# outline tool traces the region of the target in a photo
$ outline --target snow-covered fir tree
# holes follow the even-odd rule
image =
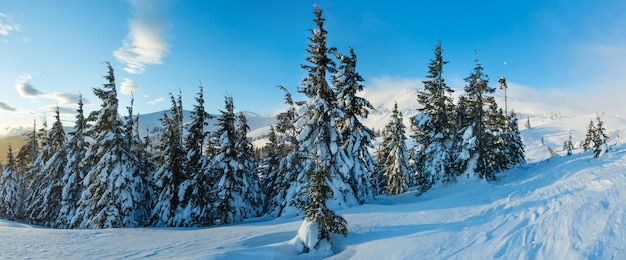
[[[391,120],[386,126],[383,131],[383,139],[381,151],[383,160],[382,161],[385,167],[384,174],[386,180],[385,193],[389,195],[401,194],[408,190],[408,186],[410,182],[411,175],[408,168],[408,160],[406,144],[405,127],[403,123],[402,113],[398,109],[397,102],[396,102],[392,111]]]
[[[421,113],[410,119],[414,133],[412,136],[417,144],[412,153],[415,165],[417,184],[421,191],[425,191],[441,182],[446,183],[455,182],[457,173],[453,171],[451,163],[451,148],[456,132],[453,112],[454,108],[451,95],[452,89],[447,86],[443,77],[443,66],[449,62],[443,60],[443,49],[440,41],[434,49],[435,57],[431,61],[428,67],[428,71],[427,80],[423,81],[423,90],[419,91],[417,96],[418,102],[421,107],[417,110]]]
[[[118,103],[114,72],[112,66],[107,63],[108,69],[108,75],[104,77],[107,81],[102,88],[94,88],[94,94],[102,100],[101,108],[91,113],[88,120],[94,123],[86,132],[95,139],[86,154],[86,163],[92,166],[84,179],[85,189],[81,195],[72,225],[76,227],[89,228],[133,227],[139,225],[134,216],[134,212],[137,207],[137,195],[134,189],[136,187],[134,175],[136,171],[133,156],[129,153],[126,139],[124,133],[123,123],[118,114]]]
[[[582,147],[585,152],[590,150],[593,144],[594,138],[595,132],[596,134],[595,126],[593,122],[593,120],[590,120],[585,138],[583,141]]]
[[[526,162],[525,157],[525,153],[523,141],[519,130],[518,119],[515,113],[511,113],[507,122],[506,130],[504,139],[506,143],[506,147],[507,161],[508,163],[507,168],[516,165],[521,164]]]
[[[25,133],[24,137],[25,141],[25,145],[20,148],[16,157],[16,169],[19,174],[25,175],[25,179],[30,182],[30,176],[27,175],[27,173],[30,167],[35,161],[39,155],[40,151],[40,147],[39,136],[41,136],[37,133],[36,124],[36,120],[34,120],[32,132]]]
[[[603,125],[604,125],[603,121],[598,116],[597,118],[597,122],[596,126],[594,130],[592,141],[593,141],[594,157],[597,158],[601,156],[602,154],[607,152],[608,150],[607,144],[609,139],[605,132],[606,130]]]
[[[374,195],[386,194],[386,189],[388,180],[385,175],[386,171],[385,163],[387,156],[385,153],[384,145],[382,143],[378,145],[377,144],[375,154],[374,152],[376,163],[375,168],[372,176],[371,183],[372,181]],[[381,132],[381,138],[382,136],[382,130]]]
[[[33,173],[31,181],[28,187],[29,193],[27,200],[28,204],[26,213],[30,223],[47,226],[56,226],[61,207],[61,202],[62,192],[64,185],[63,180],[64,170],[67,163],[66,136],[60,118],[59,108],[57,107],[55,114],[55,121],[49,133],[40,155],[31,168]]]
[[[488,162],[484,166],[481,172],[484,172],[486,176],[492,174],[493,174],[495,178],[495,173],[506,169],[512,165],[512,158],[509,154],[513,151],[509,145],[507,125],[508,123],[502,109],[499,109],[493,97],[487,97],[486,102],[490,108],[486,111],[487,117],[485,132],[482,139],[481,146],[489,147],[485,151],[484,155]]]
[[[274,126],[271,126],[268,134],[268,142],[261,149],[262,158],[259,163],[257,170],[259,176],[260,188],[263,192],[265,196],[265,202],[263,205],[263,212],[268,214],[271,210],[270,216],[274,214],[275,205],[272,205],[271,200],[276,194],[276,192],[280,187],[275,186],[279,167],[281,158],[278,147],[279,146],[278,139]]]
[[[213,193],[216,197],[214,202],[216,218],[222,224],[239,223],[245,218],[255,217],[259,215],[263,202],[257,199],[261,197],[259,193],[258,179],[255,166],[249,160],[254,160],[251,144],[246,144],[247,140],[244,141],[245,137],[239,135],[243,133],[243,129],[237,129],[233,101],[232,97],[225,97],[225,109],[221,110],[221,114],[217,123],[217,129],[215,133],[219,141],[217,145],[217,155],[212,159],[211,166],[216,182]],[[242,127],[247,129],[247,123]]]
[[[167,226],[174,227],[191,226],[193,224],[190,218],[190,212],[186,210],[188,203],[188,198],[187,189],[189,177],[185,171],[186,159],[186,155],[183,142],[183,122],[182,99],[179,94],[178,100],[170,93],[171,107],[169,115],[165,112],[161,120],[163,125],[159,151],[160,158],[158,160],[162,163],[157,170],[154,176],[154,186],[156,197],[155,205],[152,212],[152,224],[155,226]]]
[[[270,216],[291,216],[300,214],[304,209],[306,193],[306,187],[302,186],[303,180],[298,181],[298,177],[304,178],[299,169],[302,156],[299,151],[299,143],[297,139],[297,131],[295,127],[295,121],[297,117],[296,105],[287,89],[282,86],[278,86],[285,92],[285,102],[288,106],[287,110],[276,115],[276,152],[280,160],[276,169],[269,172],[263,183],[264,190],[267,196],[266,211]]]
[[[0,218],[4,218],[10,220],[19,220],[23,219],[22,204],[23,183],[24,181],[17,171],[17,163],[13,154],[11,145],[9,144],[7,155],[7,163],[3,165],[2,175],[0,177]]]
[[[350,56],[343,55],[335,51],[336,56],[341,62],[334,76],[334,83],[337,93],[337,100],[339,108],[343,113],[343,117],[338,119],[337,123],[343,139],[342,148],[345,149],[348,159],[350,170],[348,176],[348,181],[358,201],[363,203],[374,198],[373,187],[371,182],[371,178],[374,170],[375,161],[369,151],[372,146],[373,131],[361,123],[360,118],[367,118],[373,107],[368,100],[356,95],[365,87],[361,84],[364,80],[356,70],[357,58],[355,51],[350,47]]]
[[[470,175],[476,173],[481,178],[490,181],[495,180],[495,172],[491,171],[490,160],[488,156],[490,147],[487,145],[488,134],[487,123],[488,115],[485,108],[490,104],[495,102],[492,97],[485,95],[496,90],[488,86],[488,79],[479,60],[477,58],[476,66],[472,71],[469,76],[465,78],[466,83],[465,90],[465,97],[459,101],[458,112],[461,123],[460,137],[456,145],[457,153],[454,158],[457,169]]]
[[[188,174],[188,180],[184,181],[182,189],[186,189],[189,195],[188,206],[192,225],[199,226],[208,226],[213,224],[213,212],[212,203],[214,199],[211,189],[215,181],[212,178],[209,168],[209,160],[203,153],[205,141],[209,133],[204,130],[212,116],[205,111],[204,104],[204,96],[203,87],[200,86],[196,98],[196,103],[191,114],[191,121],[187,129],[187,134],[184,140],[186,154],[186,171]]]
[[[88,166],[84,162],[89,144],[86,138],[85,132],[88,127],[87,121],[84,115],[82,94],[79,99],[76,120],[72,131],[69,133],[71,137],[66,145],[67,153],[67,159],[62,180],[64,185],[62,190],[59,215],[55,226],[61,228],[69,228],[75,213],[83,188],[83,180],[88,170]]]
[[[125,118],[124,127],[126,142],[126,149],[130,155],[133,172],[132,175],[133,179],[132,182],[133,200],[135,207],[133,208],[132,217],[135,221],[137,226],[145,226],[149,224],[151,215],[152,205],[152,187],[151,178],[155,168],[150,160],[150,156],[146,150],[138,131],[139,121],[139,116],[133,117],[133,109],[134,97],[127,108],[128,114]]]
[[[572,135],[570,134],[567,141],[564,142],[564,144],[563,149],[567,151],[567,156],[571,156],[573,152],[574,146],[573,140],[572,139]]]
[[[238,159],[241,163],[243,167],[243,177],[246,190],[244,195],[246,195],[245,199],[249,204],[250,202],[251,212],[248,217],[261,215],[263,211],[263,206],[265,198],[261,190],[259,177],[256,170],[257,166],[254,153],[254,147],[252,143],[248,138],[248,133],[250,129],[246,116],[241,111],[237,118],[237,122],[236,126],[237,136],[236,148],[239,152]]]
[[[337,106],[336,95],[328,83],[326,77],[327,73],[334,70],[334,62],[329,58],[326,43],[326,36],[327,32],[324,28],[324,19],[320,8],[316,3],[314,14],[317,28],[311,30],[312,34],[307,52],[311,55],[306,60],[310,63],[301,66],[308,72],[308,76],[302,80],[303,86],[298,90],[307,96],[308,100],[300,109],[296,127],[299,131],[297,138],[300,143],[299,152],[306,155],[301,164],[300,174],[306,175],[297,177],[298,181],[304,181],[300,185],[306,187],[308,200],[305,206],[305,217],[296,237],[296,245],[301,252],[318,251],[332,251],[331,234],[347,235],[346,220],[336,214],[328,207],[337,208],[358,204],[351,188],[346,182],[352,163],[341,146],[343,142],[341,134],[337,128],[336,118],[342,117],[343,113]]]

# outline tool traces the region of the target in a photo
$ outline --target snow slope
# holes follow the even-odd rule
[[[380,197],[373,203],[338,211],[349,223],[349,236],[335,238],[336,253],[330,259],[610,259],[626,259],[626,224],[626,145],[612,145],[612,151],[595,160],[592,153],[576,150],[573,156],[548,158],[547,145],[563,154],[560,147],[570,133],[576,142],[583,139],[589,119],[595,119],[595,115],[543,116],[530,116],[532,129],[523,128],[524,120],[520,120],[523,138],[526,143],[529,163],[499,174],[495,183],[463,178],[456,184],[445,187],[437,187],[418,197],[411,193],[388,197]],[[163,228],[89,230],[54,230],[0,220],[0,259],[15,258],[56,259],[148,258],[167,259],[171,258],[214,259],[315,259],[329,257],[321,255],[297,255],[291,241],[300,226],[301,219],[297,217],[268,220],[260,218],[238,225],[191,229]],[[626,121],[618,116],[601,115],[614,144],[618,133],[626,127]]]

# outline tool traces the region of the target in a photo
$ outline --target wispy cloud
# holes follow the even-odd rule
[[[33,86],[31,82],[33,76],[25,72],[16,79],[15,87],[20,96],[27,98],[34,99],[40,97],[56,100],[59,104],[63,105],[70,104],[77,104],[80,98],[80,94],[61,93],[63,92],[46,93],[41,91]],[[88,102],[83,97],[83,101],[86,105]]]
[[[22,26],[18,24],[13,22],[11,18],[6,14],[2,13],[0,13],[0,35],[7,36],[11,33],[13,32],[17,32],[21,31]]]
[[[125,95],[129,95],[133,93],[134,91],[139,89],[139,87],[133,80],[126,78],[125,78],[121,84],[120,89],[121,93]]]
[[[80,98],[80,94],[74,94],[66,93],[54,92],[56,93],[51,93],[43,95],[47,98],[56,100],[61,104],[77,104]],[[87,104],[88,102],[87,103],[83,97],[83,103]]]
[[[16,108],[12,107],[7,104],[3,102],[0,102],[0,110],[9,111],[16,111]]]
[[[43,95],[43,92],[40,91],[33,87],[30,82],[32,78],[32,77],[29,73],[25,73],[21,75],[20,75],[16,81],[15,86],[18,92],[22,97],[31,98]]]
[[[147,104],[154,105],[165,101],[165,98],[161,97],[162,98],[158,98],[154,100],[147,102]]]
[[[48,112],[55,113],[58,107],[60,113],[63,114],[68,114],[73,115],[77,114],[76,108],[59,106],[53,105],[45,107],[45,110]]]
[[[131,0],[131,4],[134,10],[134,15],[129,21],[129,31],[121,47],[113,52],[118,61],[126,64],[125,71],[134,74],[141,74],[145,69],[146,65],[157,64],[162,64],[162,58],[169,53],[169,45],[164,38],[164,34],[169,27],[165,13],[162,9],[165,5],[164,1],[149,1]]]

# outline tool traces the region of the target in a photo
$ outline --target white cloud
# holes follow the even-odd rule
[[[164,5],[163,1],[143,1],[135,0],[131,2],[134,10],[134,14],[133,18],[129,20],[129,32],[123,42],[122,47],[114,51],[113,53],[117,60],[127,65],[124,69],[127,73],[138,74],[143,73],[146,65],[157,64],[162,64],[162,59],[169,51],[169,45],[165,40],[163,34],[168,30],[169,26],[165,12],[161,9]]]
[[[73,104],[77,104],[80,98],[80,94],[73,94],[56,92],[54,93],[44,94],[43,96],[50,99],[54,99],[58,101],[60,105]],[[83,103],[87,103],[83,97]]]
[[[0,110],[9,111],[16,111],[16,108],[12,107],[7,104],[3,102],[0,102]]]
[[[7,36],[14,31],[17,32],[21,31],[21,25],[12,22],[12,19],[7,15],[3,13],[0,13],[0,35]]]
[[[553,113],[577,114],[600,113],[623,114],[626,108],[622,99],[626,94],[626,89],[621,88],[623,81],[612,82],[591,86],[587,89],[540,89],[509,81],[507,91],[507,108],[521,114],[542,115],[549,115]],[[368,100],[379,111],[390,110],[397,100],[400,110],[414,110],[419,106],[417,102],[417,91],[422,89],[423,85],[422,80],[417,78],[405,78],[384,76],[372,79],[360,95]],[[494,95],[500,107],[504,108],[504,92],[498,89]],[[464,89],[455,89],[453,95],[456,103],[458,96],[464,94]],[[620,51],[614,50],[617,55]]]
[[[38,97],[43,97],[49,99],[57,100],[58,103],[63,105],[68,104],[77,104],[79,99],[80,99],[80,95],[76,94],[65,93],[59,92],[49,93],[45,93],[35,88],[31,82],[33,76],[25,72],[16,79],[15,87],[20,96],[27,98],[34,99]],[[88,102],[84,99],[82,99],[84,103]]]
[[[55,113],[58,107],[60,114],[73,115],[77,114],[76,108],[59,106],[55,105],[51,105],[46,107],[45,106],[45,111],[48,112]]]
[[[125,77],[123,81],[121,84],[120,88],[120,92],[125,95],[129,95],[133,93],[134,91],[139,89],[139,87],[133,80],[126,78]]]
[[[365,98],[378,110],[384,111],[385,110],[392,109],[395,102],[397,102],[400,110],[407,109],[416,108],[417,106],[416,98],[417,94],[416,90],[422,86],[421,79],[415,78],[407,79],[409,78],[401,78],[395,77],[384,76],[380,77],[372,78],[371,82],[364,89],[361,95]]]
[[[163,103],[161,102],[165,101],[165,98],[161,97],[162,98],[158,98],[154,100],[147,102],[147,104],[154,105],[159,103]]]
[[[16,81],[15,86],[16,89],[20,95],[20,96],[29,98],[33,98],[41,95],[44,93],[34,88],[30,82],[32,78],[31,74],[25,73],[21,75],[20,75]]]

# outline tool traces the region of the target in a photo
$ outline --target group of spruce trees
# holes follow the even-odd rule
[[[97,228],[151,226],[206,226],[218,223],[226,224],[240,222],[244,219],[261,215],[263,211],[263,195],[260,188],[252,144],[246,137],[249,129],[244,114],[235,115],[232,97],[226,97],[225,108],[218,119],[217,130],[210,135],[204,130],[211,116],[205,112],[202,87],[199,91],[189,124],[183,124],[182,98],[171,96],[172,109],[161,118],[163,126],[158,135],[158,142],[153,145],[150,136],[139,138],[138,116],[133,116],[132,101],[125,118],[119,116],[115,79],[112,67],[108,65],[107,83],[101,88],[94,89],[94,94],[102,100],[102,108],[85,117],[81,100],[78,107],[75,125],[68,141],[57,110],[52,130],[42,129],[39,134],[36,130],[27,135],[27,143],[15,158],[10,147],[0,180],[0,217],[58,228]]]
[[[346,221],[332,211],[370,201],[378,194],[401,194],[413,186],[422,192],[441,183],[453,183],[461,174],[476,175],[489,181],[495,180],[495,174],[525,161],[516,116],[503,113],[497,106],[480,62],[466,79],[465,94],[455,103],[443,78],[443,49],[439,42],[422,89],[418,94],[419,114],[411,120],[411,135],[416,145],[408,149],[406,128],[396,103],[389,123],[382,132],[382,142],[373,158],[371,152],[374,133],[361,122],[374,107],[358,94],[363,88],[363,79],[356,70],[357,56],[352,48],[347,55],[328,47],[322,11],[317,4],[314,12],[316,28],[311,30],[307,61],[302,67],[309,73],[298,90],[308,99],[296,102],[284,87],[287,109],[277,116],[268,136],[269,142],[262,150],[262,158],[257,158],[247,135],[249,128],[244,115],[234,113],[233,98],[227,96],[214,132],[205,131],[211,116],[205,112],[202,87],[197,95],[190,123],[183,124],[182,97],[171,95],[172,109],[163,115],[162,126],[156,136],[139,137],[138,116],[133,116],[132,101],[126,117],[119,116],[114,72],[109,63],[105,84],[93,92],[102,102],[101,108],[84,117],[83,103],[79,101],[75,125],[67,140],[57,110],[53,129],[29,133],[27,142],[15,159],[10,148],[0,181],[0,217],[60,228],[94,228],[156,226],[182,227],[237,223],[245,219],[266,214],[273,217],[305,215],[304,226],[317,230],[319,239],[308,241],[302,236],[303,251],[313,250],[330,242],[331,233],[347,235]]]

